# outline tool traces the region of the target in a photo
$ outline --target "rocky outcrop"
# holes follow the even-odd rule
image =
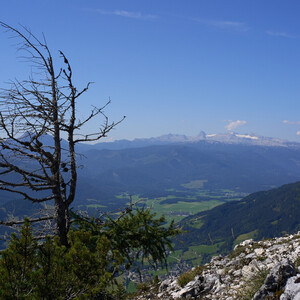
[[[291,277],[288,279],[286,284],[285,287],[284,293],[281,295],[280,300],[290,300],[294,299],[295,300],[300,299],[300,275],[296,275],[296,276]]]
[[[176,292],[172,294],[172,297],[176,299],[177,298],[181,299],[182,298],[193,298],[200,297],[207,294],[217,290],[220,287],[221,283],[220,276],[216,274],[210,274],[206,276],[201,276],[197,275],[194,280],[190,282],[176,293]],[[163,296],[163,292],[161,295]]]
[[[255,294],[253,298],[253,300],[258,300],[273,296],[274,294],[275,293],[283,290],[286,284],[287,280],[291,277],[296,275],[297,271],[295,267],[292,263],[285,259],[282,260],[282,261],[275,265],[275,267],[271,269],[265,280],[263,285],[260,288]]]
[[[181,287],[178,282],[183,282],[179,278],[171,277],[160,283],[159,290],[155,293],[151,292],[146,295],[141,295],[135,299],[220,299],[224,300],[243,299],[251,299],[255,300],[266,299],[272,299],[289,300],[296,299],[300,300],[300,276],[298,268],[300,261],[300,232],[297,234],[263,241],[255,242],[252,240],[247,240],[236,246],[231,254],[225,257],[219,256],[215,257],[207,264],[198,269],[194,269],[191,274],[195,275],[190,281]]]

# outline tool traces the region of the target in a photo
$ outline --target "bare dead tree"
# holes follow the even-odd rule
[[[108,132],[121,122],[125,117],[117,122],[110,122],[103,111],[110,102],[99,108],[94,107],[86,118],[82,120],[78,119],[76,112],[76,104],[79,97],[89,89],[90,82],[80,91],[73,84],[73,74],[71,66],[67,58],[63,52],[59,51],[61,57],[63,61],[62,67],[58,68],[54,65],[54,60],[48,47],[45,38],[39,39],[27,29],[23,27],[19,30],[0,21],[1,26],[19,40],[18,48],[25,53],[25,59],[31,63],[35,70],[28,80],[21,81],[15,80],[10,82],[9,88],[0,91],[0,189],[21,195],[24,198],[36,203],[41,203],[47,201],[53,201],[54,207],[55,234],[59,236],[62,244],[67,245],[67,234],[70,226],[69,213],[69,208],[75,197],[77,179],[76,144],[80,142],[89,142],[96,141],[106,136]],[[95,133],[79,134],[80,130],[92,119],[100,116],[104,118],[101,127]],[[66,137],[68,147],[63,147],[62,136]]]

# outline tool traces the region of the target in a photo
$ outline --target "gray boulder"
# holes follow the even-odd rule
[[[169,277],[171,278],[168,278],[163,281],[162,282],[159,287],[159,293],[164,293],[162,292],[169,291],[174,289],[178,289],[180,288],[178,284],[177,283],[177,279],[173,277]]]
[[[206,276],[196,276],[194,280],[190,282],[182,289],[178,292],[172,294],[172,295],[175,299],[178,298],[186,298],[186,299],[198,297],[206,294],[215,290],[219,288],[221,284],[221,280],[219,275],[217,274],[210,274]]]
[[[300,300],[300,275],[299,275],[289,278],[286,284],[284,293],[281,295],[280,300]]]
[[[295,266],[286,259],[275,265],[273,269],[270,271],[265,280],[264,283],[258,291],[257,291],[252,299],[255,300],[259,300],[264,299],[268,296],[273,296],[274,293],[283,289],[286,284],[287,280],[291,277],[296,275],[297,273]]]

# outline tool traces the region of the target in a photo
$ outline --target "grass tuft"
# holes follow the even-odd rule
[[[203,266],[198,266],[187,272],[180,275],[177,280],[178,284],[180,287],[184,287],[185,285],[193,280],[194,280],[195,276],[200,275],[201,275],[203,271],[206,268]]]

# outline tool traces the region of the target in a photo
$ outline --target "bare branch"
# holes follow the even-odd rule
[[[68,245],[67,236],[70,224],[68,209],[75,198],[77,183],[77,168],[75,148],[76,143],[96,141],[104,137],[126,117],[117,122],[110,122],[104,111],[110,102],[99,108],[93,107],[89,115],[81,121],[77,117],[76,105],[80,97],[89,89],[91,82],[87,83],[83,89],[77,89],[73,82],[73,71],[66,55],[62,51],[58,51],[63,61],[62,66],[56,67],[44,35],[42,40],[38,39],[31,31],[23,26],[21,31],[0,21],[0,26],[11,33],[20,41],[18,50],[24,53],[24,60],[33,64],[34,70],[27,80],[20,81],[16,79],[9,82],[9,88],[0,90],[0,157],[0,189],[21,195],[26,199],[39,203],[53,199],[54,210],[55,230],[63,245]],[[97,117],[102,117],[104,122],[97,132],[78,135],[79,130],[84,130],[85,124]],[[67,150],[62,147],[62,134],[67,135]],[[18,181],[12,180],[9,176],[17,174]],[[45,192],[50,195],[45,198]]]
[[[18,221],[0,221],[0,225],[10,226],[15,225],[20,225],[25,223],[25,220],[22,220]],[[53,216],[45,216],[47,217],[42,217],[33,219],[29,219],[27,220],[31,223],[34,223],[43,221],[48,220],[52,220],[53,218]]]
[[[99,130],[99,132],[90,134],[82,135],[80,135],[84,137],[83,138],[79,138],[75,140],[75,143],[82,142],[92,142],[97,141],[102,138],[107,136],[107,134],[119,124],[127,117],[125,115],[120,121],[111,123],[112,124],[105,123],[105,124],[102,129],[101,127]],[[76,135],[78,135],[77,133]]]
[[[10,192],[19,194],[23,196],[25,200],[26,199],[27,199],[35,203],[41,203],[46,201],[53,200],[54,198],[54,196],[51,196],[43,198],[44,199],[38,198],[34,198],[28,195],[27,193],[13,189],[3,186],[0,185],[0,190],[8,191]]]

